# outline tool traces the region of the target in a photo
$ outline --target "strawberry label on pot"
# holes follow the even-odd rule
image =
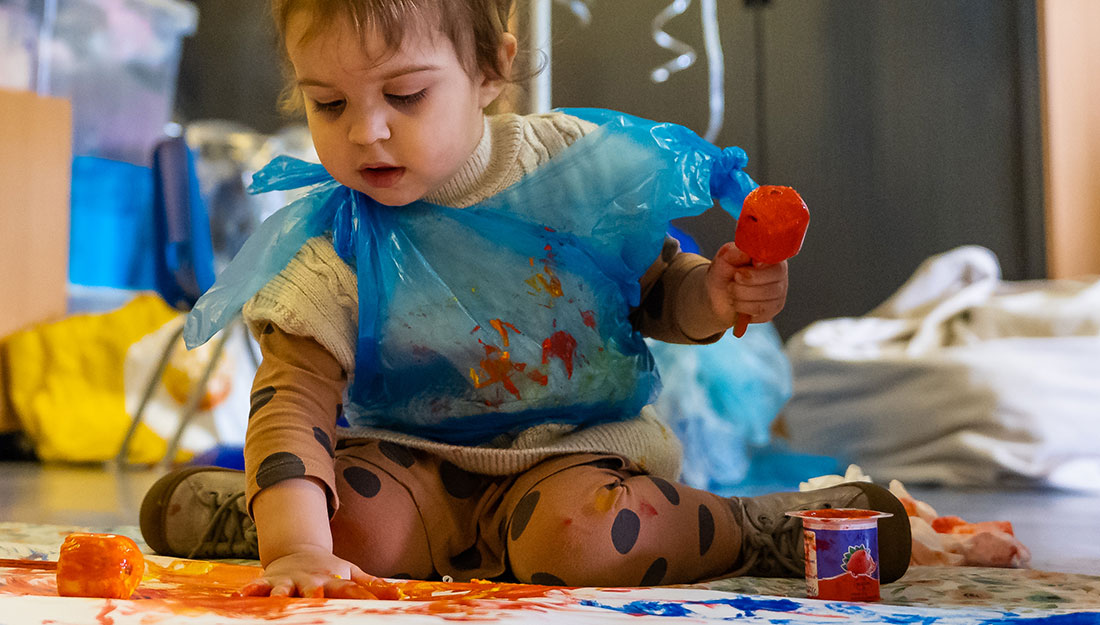
[[[810,598],[849,601],[877,601],[879,597],[879,580],[877,525],[877,513],[872,513],[872,518],[859,518],[858,511],[838,510],[788,513],[803,518],[807,587],[807,593]]]

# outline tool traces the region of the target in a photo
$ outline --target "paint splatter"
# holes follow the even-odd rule
[[[590,310],[580,311],[580,312],[584,325],[592,329],[596,329],[596,322],[595,315],[594,311]]]
[[[470,367],[470,375],[476,388],[480,389],[498,383],[518,399],[521,399],[519,390],[511,378],[512,371],[522,371],[525,364],[511,362],[510,353],[491,345],[484,345],[485,353],[485,358],[480,361],[481,373]]]
[[[574,354],[577,344],[576,339],[570,334],[564,331],[558,331],[545,340],[542,345],[542,364],[548,364],[549,358],[554,357],[559,359],[564,363],[567,373],[567,377],[571,378],[573,371],[573,360]]]

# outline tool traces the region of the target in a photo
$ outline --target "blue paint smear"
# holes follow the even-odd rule
[[[1100,625],[1100,612],[1081,612],[1079,613],[1058,614],[1041,617],[1017,618],[1010,618],[995,620],[982,620],[979,625],[993,625],[997,623],[1010,623],[1013,625]]]
[[[1100,612],[1085,612],[1049,615],[1037,617],[1024,617],[1012,612],[1006,612],[994,618],[988,618],[989,612],[984,610],[973,611],[932,608],[938,614],[885,613],[891,606],[880,604],[864,604],[844,602],[826,603],[824,616],[848,615],[853,621],[863,623],[880,623],[888,625],[935,625],[939,623],[959,623],[961,618],[975,625],[995,625],[1003,623],[1013,625],[1100,625]],[[580,605],[614,611],[634,616],[658,616],[681,617],[698,616],[689,606],[713,606],[720,605],[732,607],[742,612],[738,619],[756,617],[758,612],[786,613],[797,612],[810,606],[788,599],[758,599],[746,596],[696,601],[683,601],[639,600],[616,606],[593,600],[581,600]],[[904,610],[922,611],[929,609],[916,606],[892,606]],[[792,623],[790,619],[777,619],[770,617],[769,623]]]
[[[618,606],[607,605],[593,600],[581,600],[582,605],[616,611],[631,615],[674,616],[692,616],[696,614],[685,607],[691,605],[701,605],[705,606],[722,605],[730,606],[742,611],[746,617],[754,617],[757,611],[782,612],[790,612],[798,610],[801,606],[797,602],[786,599],[755,599],[748,597],[735,597],[730,598],[695,601],[670,602],[664,601],[636,601]]]

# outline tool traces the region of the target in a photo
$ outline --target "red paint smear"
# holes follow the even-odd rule
[[[45,570],[57,570],[57,562],[53,561],[17,559],[0,559],[0,567],[5,568],[15,568]]]
[[[97,621],[103,625],[114,625],[114,620],[108,616],[108,615],[117,608],[110,600],[107,600],[102,610],[97,615]]]
[[[567,377],[571,378],[573,370],[573,359],[574,353],[577,343],[574,337],[565,331],[558,331],[545,340],[542,345],[543,349],[542,364],[547,364],[550,357],[555,357],[560,359],[564,363],[567,373]]]
[[[647,516],[654,516],[659,515],[657,511],[652,505],[644,501],[640,504],[639,508],[642,513]]]
[[[544,373],[538,370],[533,370],[527,374],[530,379],[535,382],[543,386],[548,385],[548,376]]]
[[[594,311],[590,310],[585,311],[580,311],[581,316],[585,325],[591,328],[596,329],[596,321]]]

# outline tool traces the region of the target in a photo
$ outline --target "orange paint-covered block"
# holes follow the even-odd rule
[[[758,187],[748,194],[743,204],[735,233],[734,241],[737,247],[757,262],[772,264],[781,262],[800,252],[810,218],[809,211],[804,201],[792,187],[766,185]]]
[[[129,598],[142,580],[145,568],[144,557],[133,540],[122,535],[77,532],[68,535],[61,546],[56,575],[58,593],[63,596],[94,597],[125,599]]]

